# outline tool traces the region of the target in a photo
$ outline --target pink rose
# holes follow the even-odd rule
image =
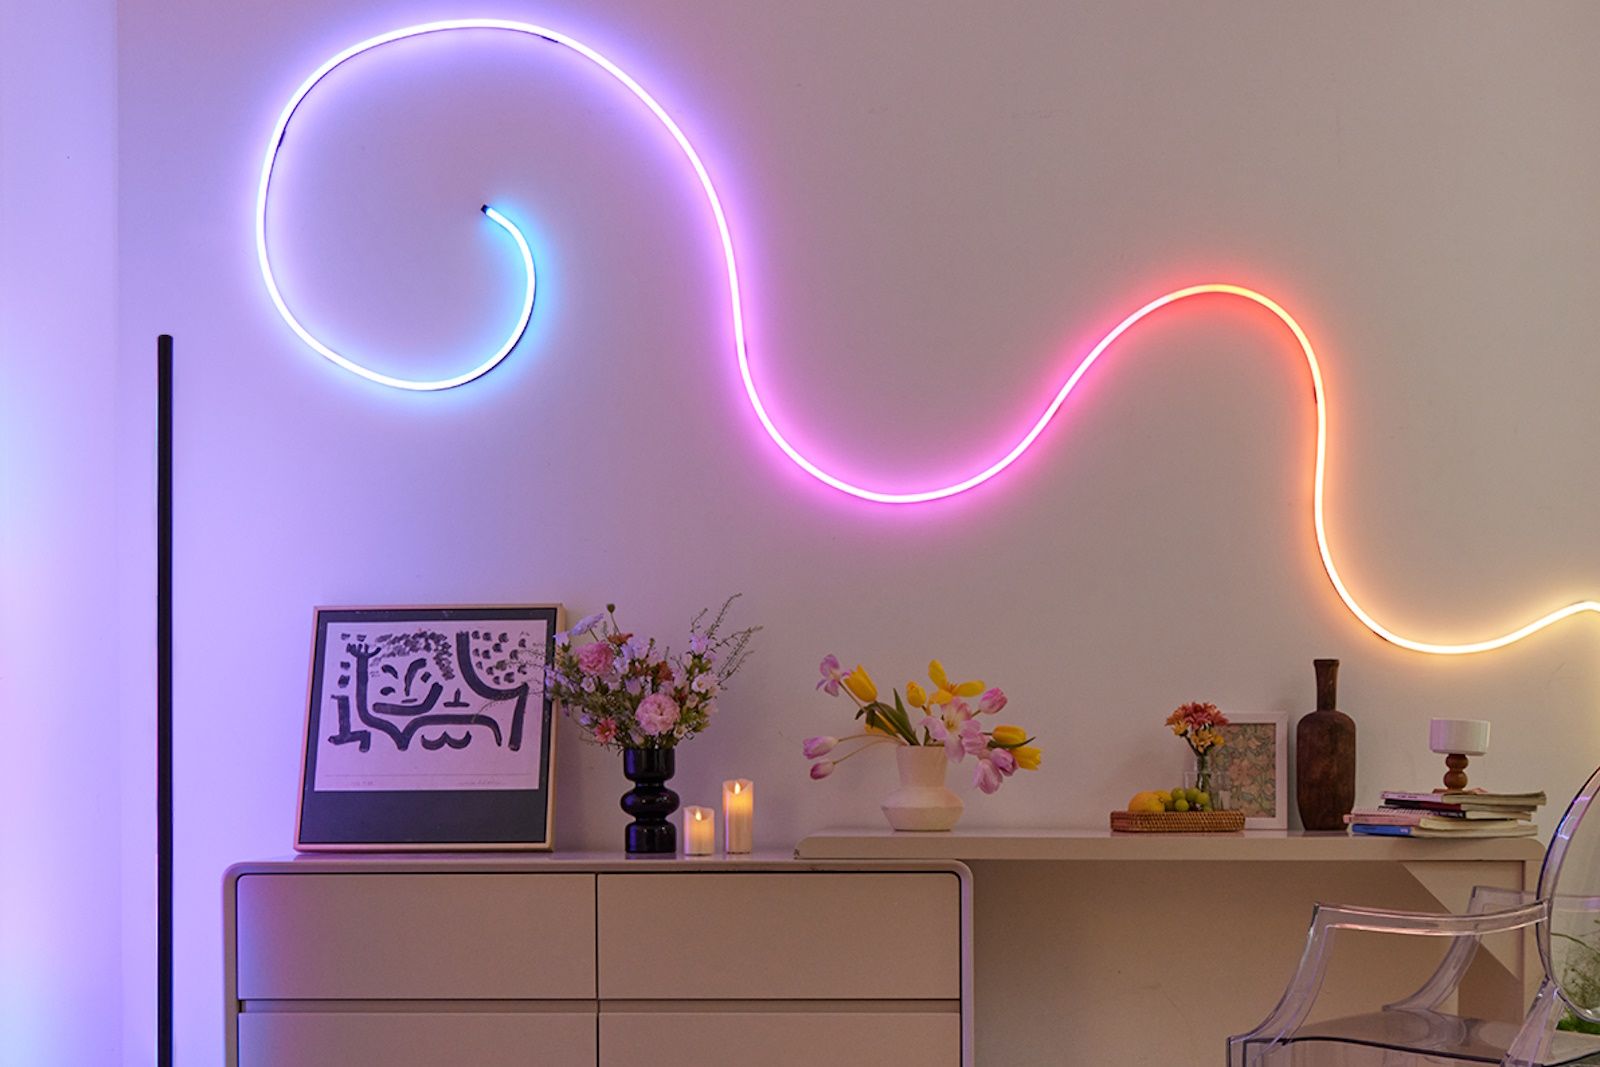
[[[599,677],[609,672],[614,662],[614,650],[608,642],[594,642],[583,647],[575,654],[580,668],[583,673],[592,677]]]
[[[641,730],[649,735],[658,736],[669,732],[679,719],[679,706],[665,693],[654,693],[647,696],[641,702],[636,713],[636,718]]]

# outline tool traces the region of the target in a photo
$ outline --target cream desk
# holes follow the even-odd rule
[[[576,1065],[681,1067],[915,1064],[948,1067],[973,1063],[970,873],[958,861],[798,860],[785,856],[691,859],[625,859],[617,855],[323,856],[234,865],[224,879],[226,1042],[228,1067],[572,1067]]]
[[[1124,1067],[1222,1064],[1225,1036],[1249,1029],[1265,1017],[1283,991],[1304,946],[1312,905],[1319,901],[1426,910],[1464,910],[1473,884],[1525,889],[1535,884],[1544,848],[1533,839],[1423,840],[1274,831],[1210,835],[1116,834],[1103,830],[956,831],[931,835],[844,829],[815,833],[801,841],[795,854],[806,861],[958,861],[973,871],[978,1062],[986,1065],[1113,1064]],[[1446,942],[1342,931],[1317,1013],[1320,1017],[1370,1009],[1411,992],[1430,973]],[[1539,967],[1529,940],[1510,933],[1487,939],[1462,988],[1460,1011],[1482,1016],[1521,1020]]]

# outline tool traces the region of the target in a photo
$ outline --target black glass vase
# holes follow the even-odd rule
[[[679,796],[665,785],[675,772],[675,751],[670,748],[625,748],[623,752],[623,774],[635,785],[620,799],[620,806],[634,821],[626,827],[625,846],[628,855],[671,855],[677,852],[676,827],[667,819],[679,806]]]

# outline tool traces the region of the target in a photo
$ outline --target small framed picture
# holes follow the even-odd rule
[[[559,604],[503,607],[319,608],[315,611],[308,704],[295,849],[302,851],[551,849],[554,707],[543,691],[544,666],[553,659],[555,635],[566,624]]]
[[[1226,742],[1214,751],[1212,763],[1214,769],[1221,772],[1228,792],[1228,807],[1244,812],[1246,829],[1286,829],[1288,812],[1287,779],[1288,714],[1226,713],[1230,723],[1219,728]]]

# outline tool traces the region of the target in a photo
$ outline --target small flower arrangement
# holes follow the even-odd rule
[[[615,617],[615,605],[608,604],[605,611],[588,616],[570,630],[557,635],[555,657],[545,673],[545,690],[562,703],[567,715],[577,723],[585,741],[618,750],[633,748],[671,748],[706,729],[716,713],[716,697],[749,656],[751,639],[762,627],[749,627],[725,634],[721,630],[736,595],[728,598],[708,624],[709,608],[692,618],[687,651],[677,656],[652,638],[640,644],[633,633],[622,630]],[[589,638],[586,644],[574,645],[576,638]]]
[[[1195,755],[1196,785],[1199,791],[1209,793],[1211,789],[1210,755],[1214,749],[1225,745],[1225,737],[1216,727],[1228,725],[1229,720],[1214,704],[1203,702],[1190,702],[1177,707],[1167,718],[1166,723],[1175,735],[1184,739]]]
[[[1192,702],[1181,705],[1170,714],[1166,722],[1174,734],[1184,739],[1197,757],[1203,760],[1212,749],[1225,744],[1225,738],[1215,727],[1228,725],[1229,719],[1212,703]]]
[[[975,756],[973,786],[991,795],[1019,769],[1034,770],[1040,766],[1041,753],[1025,730],[1014,725],[998,725],[986,730],[978,716],[998,714],[1009,702],[1001,688],[986,688],[982,681],[953,681],[939,660],[930,661],[928,669],[931,691],[912,680],[906,684],[905,698],[895,689],[892,705],[881,701],[874,681],[861,665],[845,672],[836,656],[830,654],[820,663],[821,677],[816,688],[836,697],[842,691],[858,706],[854,717],[863,723],[863,732],[842,737],[820,736],[804,740],[804,755],[813,761],[809,775],[817,781],[832,774],[837,765],[876,744],[885,743],[914,746],[943,745],[948,759],[953,763]],[[834,755],[840,746],[855,742],[855,747],[841,755]],[[969,698],[977,698],[976,707],[968,703]],[[914,722],[909,708],[919,713]]]

